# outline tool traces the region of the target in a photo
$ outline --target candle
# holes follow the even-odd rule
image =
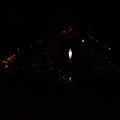
[[[69,56],[69,60],[73,59],[72,58],[72,51],[73,50],[69,49],[69,54],[68,52]]]

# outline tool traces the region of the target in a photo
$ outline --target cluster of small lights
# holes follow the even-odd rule
[[[99,42],[99,41],[94,39],[90,34],[89,36],[91,40],[95,40],[98,44]],[[108,50],[110,51],[111,49],[109,46]],[[87,31],[88,29],[87,33],[90,33],[88,32],[89,30],[88,28]],[[106,48],[107,48],[106,44],[105,47]]]
[[[107,78],[105,77],[115,76],[113,75],[118,75],[118,66],[114,64],[111,63],[109,59],[106,58],[109,58],[104,56],[100,53],[97,53],[93,47],[89,46],[88,46],[85,48],[79,44],[79,47],[84,59],[86,64],[90,66],[87,66],[91,68],[91,69],[89,73],[88,74],[84,72],[83,71],[80,75],[79,73],[79,77],[84,78],[90,78],[90,77],[94,78],[92,77],[96,78],[101,77],[101,76]]]
[[[19,67],[9,67],[7,68],[7,65],[6,68],[8,69],[5,69],[4,72],[5,74],[10,73],[22,72],[26,72],[32,69],[32,70],[35,69],[37,73],[38,72],[41,72],[50,71],[54,69],[54,62],[56,58],[57,52],[58,54],[59,46],[59,42],[57,41],[52,43],[51,43],[45,48],[44,48],[43,52],[40,53],[40,56],[36,57],[32,62],[33,63],[31,63],[27,65],[27,64],[23,66]]]
[[[67,29],[65,28],[62,32],[61,30],[61,34],[68,35],[70,33],[74,33],[73,30],[73,28],[75,27],[71,26]],[[77,35],[77,33],[74,34]],[[61,27],[62,27],[62,26],[61,25]]]
[[[61,83],[67,83],[65,84],[71,83],[71,84],[75,81],[76,77],[72,76],[61,76],[60,75],[59,80]]]
[[[2,61],[2,65],[3,64],[13,61],[15,57],[15,55],[13,55],[7,58],[7,59]]]
[[[5,69],[8,68],[9,65],[7,64],[11,64],[9,63],[14,62],[15,58],[15,55],[13,55],[7,58],[7,59],[2,61],[2,67],[3,65]]]

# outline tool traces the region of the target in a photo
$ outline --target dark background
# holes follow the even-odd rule
[[[27,55],[28,56],[26,62],[30,57],[32,60],[31,54],[37,55],[36,52],[37,49],[32,51],[28,50],[27,49],[38,40],[42,39],[44,42],[52,40],[49,38],[57,36],[65,27],[69,27],[70,25],[75,26],[75,30],[78,34],[78,38],[85,37],[87,36],[86,32],[89,27],[89,34],[100,41],[103,45],[105,44],[116,50],[119,54],[119,38],[119,4],[114,2],[109,3],[105,1],[106,2],[101,3],[97,1],[97,3],[90,2],[84,1],[79,1],[79,4],[75,1],[66,1],[60,2],[44,1],[44,3],[37,2],[20,2],[18,1],[16,2],[11,1],[6,3],[0,7],[1,11],[0,12],[1,17],[0,22],[0,61],[17,51],[16,47],[18,47],[27,51],[23,60],[25,61]],[[80,80],[80,86],[75,84],[74,84],[73,88],[78,86],[79,90],[68,91],[64,90],[60,91],[55,91],[59,86],[56,80],[60,74],[56,74],[55,75],[56,71],[51,71],[46,75],[47,72],[43,74],[38,74],[34,69],[27,72],[27,74],[19,73],[15,75],[11,75],[5,76],[1,82],[1,88],[3,92],[2,97],[2,111],[4,117],[6,112],[11,116],[20,116],[22,120],[22,114],[18,115],[17,113],[24,113],[29,116],[35,116],[34,113],[41,115],[38,113],[41,109],[41,114],[45,113],[46,116],[46,110],[49,115],[54,114],[60,115],[59,110],[66,114],[70,115],[73,110],[75,113],[75,109],[71,109],[75,105],[77,111],[77,107],[80,108],[80,114],[87,118],[83,113],[95,114],[92,116],[98,116],[97,109],[101,110],[107,115],[106,110],[110,113],[111,117],[113,113],[117,114],[116,109],[119,104],[119,80],[114,77],[114,80],[100,80],[90,81]],[[66,62],[68,60],[65,56],[65,49],[67,54],[67,47],[70,45],[66,43],[66,44],[60,46],[62,50],[58,56],[62,58],[60,55],[64,53],[63,59],[66,58]],[[78,60],[80,65],[82,63],[81,54],[79,59],[77,59],[77,52],[72,57],[76,58],[73,62],[75,68],[78,67]],[[78,51],[76,46],[73,51]],[[39,109],[36,113],[35,108]],[[85,109],[88,107],[89,105],[89,109]],[[114,106],[114,109],[110,108]],[[78,70],[76,68],[75,72]],[[95,112],[92,111],[93,108]],[[53,31],[51,34],[51,30]],[[67,63],[63,63],[63,65]],[[72,95],[72,99],[70,99]],[[49,116],[47,113],[47,117]]]
[[[27,44],[29,46],[33,43],[38,39],[43,38],[47,38],[49,39],[50,37],[59,34],[61,29],[60,26],[66,27],[70,25],[72,25],[76,27],[76,31],[81,34],[85,34],[80,32],[85,30],[90,29],[90,34],[100,41],[101,42],[110,46],[116,49],[119,49],[119,17],[119,4],[114,2],[108,3],[101,2],[93,3],[95,2],[82,1],[78,3],[74,1],[63,1],[55,2],[51,1],[39,2],[17,2],[13,1],[15,2],[7,2],[2,5],[1,6],[1,10],[0,15],[1,13],[0,26],[0,52],[2,56],[6,56],[11,52],[15,51],[17,47],[19,47],[26,48]],[[51,34],[51,30],[53,31],[52,35]]]

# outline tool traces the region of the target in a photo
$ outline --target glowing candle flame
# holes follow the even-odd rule
[[[73,50],[69,49],[69,59],[73,58],[72,57],[72,51]]]

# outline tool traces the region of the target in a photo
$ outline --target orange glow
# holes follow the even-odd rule
[[[11,60],[11,58],[6,59],[9,60]]]

